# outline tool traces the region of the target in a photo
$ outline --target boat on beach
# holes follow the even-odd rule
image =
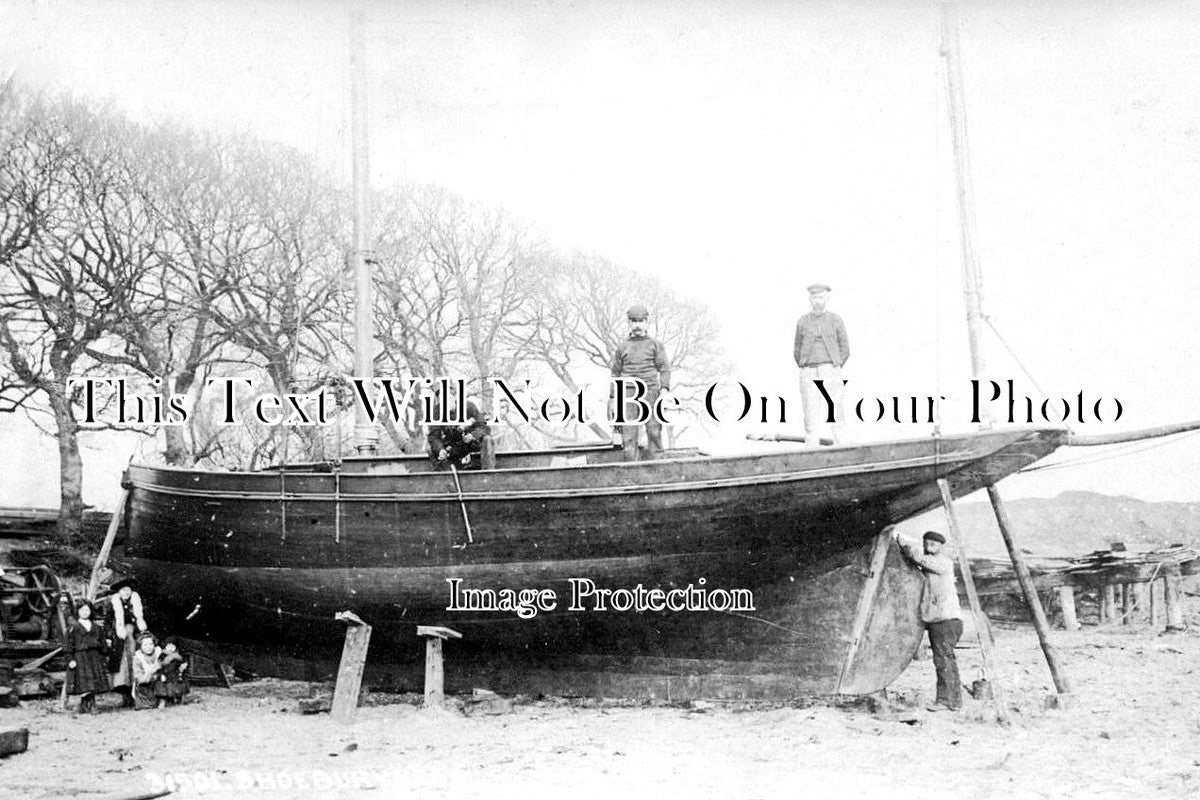
[[[917,613],[922,579],[891,543],[886,528],[940,503],[937,479],[946,479],[955,497],[995,483],[1067,443],[1066,430],[1025,428],[847,446],[796,448],[770,454],[712,457],[685,450],[655,461],[624,463],[617,447],[498,453],[495,470],[434,473],[426,457],[362,458],[239,474],[132,465],[128,472],[127,531],[119,569],[140,579],[142,595],[164,626],[215,657],[258,674],[314,679],[331,675],[342,643],[338,611],[351,610],[373,626],[370,665],[376,684],[419,687],[422,650],[414,634],[418,625],[446,626],[464,634],[451,648],[450,685],[564,693],[688,697],[862,694],[885,688],[907,666],[923,632]],[[670,591],[690,586],[751,592],[753,610],[570,610],[572,579],[585,579],[602,588]],[[552,589],[556,608],[525,619],[510,611],[449,610],[452,581],[480,590]]]
[[[554,694],[662,698],[785,698],[801,695],[866,694],[882,690],[909,664],[923,633],[918,611],[923,579],[890,539],[889,527],[940,504],[995,484],[1066,445],[1112,443],[1198,428],[1194,424],[1083,440],[1060,427],[986,428],[966,433],[827,447],[791,447],[739,456],[708,456],[696,450],[668,451],[658,460],[625,463],[620,448],[607,445],[496,454],[495,464],[474,472],[435,471],[426,456],[358,457],[245,472],[221,472],[142,465],[129,466],[123,508],[123,547],[112,557],[115,568],[138,579],[157,626],[188,639],[193,649],[258,675],[324,680],[335,673],[344,631],[335,614],[349,610],[373,627],[367,681],[377,687],[418,689],[423,674],[417,626],[445,626],[463,635],[447,645],[447,688]],[[965,133],[956,68],[957,37],[948,19],[945,40],[963,236],[963,259],[974,376],[982,377],[979,277],[971,242]],[[356,378],[373,377],[368,223],[356,213]],[[546,591],[557,603],[534,614],[456,602],[460,587],[487,597]],[[664,597],[695,590],[706,600],[703,609],[622,608],[626,595]],[[581,580],[611,593],[605,607],[570,601]],[[360,402],[356,439],[361,453],[376,440]],[[365,197],[365,147],[357,147],[354,167],[356,197]],[[355,107],[355,142],[363,134],[361,108]]]

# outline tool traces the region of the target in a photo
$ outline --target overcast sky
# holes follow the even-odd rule
[[[846,321],[854,353],[846,371],[852,397],[946,394],[965,401],[969,373],[944,72],[938,56],[941,11],[936,2],[642,2],[367,3],[367,33],[373,181],[432,181],[529,219],[561,247],[594,249],[709,303],[722,322],[735,377],[761,393],[796,393],[790,342],[796,317],[808,308],[804,287],[817,279],[834,285],[831,307]],[[1052,395],[1121,398],[1127,415],[1116,427],[1077,426],[1082,432],[1134,428],[1200,417],[1200,327],[1195,323],[1200,287],[1200,4],[967,2],[961,8],[961,32],[985,310],[1039,383]],[[107,99],[140,121],[176,120],[200,127],[249,132],[311,151],[348,181],[347,12],[343,2],[19,2],[0,2],[0,68],[27,85]],[[1154,499],[1200,499],[1200,436],[1140,454],[1006,481],[1012,494],[1053,494],[1064,488],[1088,488]],[[7,420],[0,431],[23,446],[3,456],[12,472],[55,479],[45,449]],[[1001,343],[989,341],[989,374],[1033,392]],[[54,489],[9,482],[0,502],[53,502]],[[854,437],[913,435],[917,430],[863,425]],[[88,500],[102,503],[111,483],[107,470],[90,481]],[[963,427],[964,408],[949,406],[947,428]],[[1066,450],[1058,459],[1098,455]]]

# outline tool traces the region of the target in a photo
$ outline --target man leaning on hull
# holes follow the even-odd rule
[[[817,283],[808,287],[811,312],[804,315],[797,322],[794,343],[794,359],[800,370],[801,397],[807,440],[830,446],[835,442],[834,426],[829,421],[829,402],[814,381],[820,380],[825,391],[834,402],[837,422],[841,422],[840,402],[842,387],[841,370],[850,354],[845,326],[838,315],[825,310],[831,289],[827,284]]]

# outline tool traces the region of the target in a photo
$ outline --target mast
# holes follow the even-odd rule
[[[943,33],[941,54],[946,62],[947,92],[955,164],[956,192],[960,223],[960,233],[962,256],[962,273],[973,378],[984,380],[985,365],[982,342],[985,320],[982,310],[980,270],[973,240],[975,223],[974,204],[958,33],[957,5],[953,2],[943,4]]]
[[[354,331],[354,376],[363,379],[367,396],[372,395],[374,331],[371,268],[371,244],[372,238],[369,193],[367,114],[367,97],[364,75],[365,47],[364,12],[357,3],[351,10],[350,21],[351,121],[353,202],[353,261],[356,293]],[[359,455],[371,455],[376,452],[379,434],[369,417],[363,400],[357,400],[355,410],[354,447]]]

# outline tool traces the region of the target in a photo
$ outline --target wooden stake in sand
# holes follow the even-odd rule
[[[348,723],[353,722],[359,699],[363,672],[372,628],[351,611],[343,611],[336,614],[336,619],[348,623],[343,652],[339,668],[331,712],[332,717],[339,722]]]
[[[1057,690],[1061,694],[1070,694],[1073,689],[1049,637],[1049,628],[1044,611],[1030,572],[1016,543],[1014,534],[997,488],[992,484],[987,490],[999,528],[1012,562],[1027,605],[1031,612],[1036,632]]]
[[[461,633],[445,627],[435,626],[417,626],[417,636],[426,637],[426,662],[424,696],[424,707],[440,707],[444,699],[444,665],[442,643],[447,638],[462,638]]]
[[[1164,579],[1165,583],[1164,600],[1164,606],[1167,619],[1167,631],[1176,631],[1185,630],[1181,600],[1181,570],[1176,564],[1168,567],[1165,571]]]
[[[1161,603],[1158,598],[1160,582],[1165,586],[1165,581],[1154,579],[1148,583],[1149,619],[1152,628],[1157,629],[1161,622]]]
[[[997,720],[1003,724],[1008,724],[1009,720],[1002,687],[998,679],[998,672],[995,666],[994,649],[994,642],[987,617],[983,613],[960,532],[953,506],[953,500],[948,481],[940,478],[937,482],[940,490],[948,527],[956,554],[974,620],[983,661],[985,677],[991,685]]]

